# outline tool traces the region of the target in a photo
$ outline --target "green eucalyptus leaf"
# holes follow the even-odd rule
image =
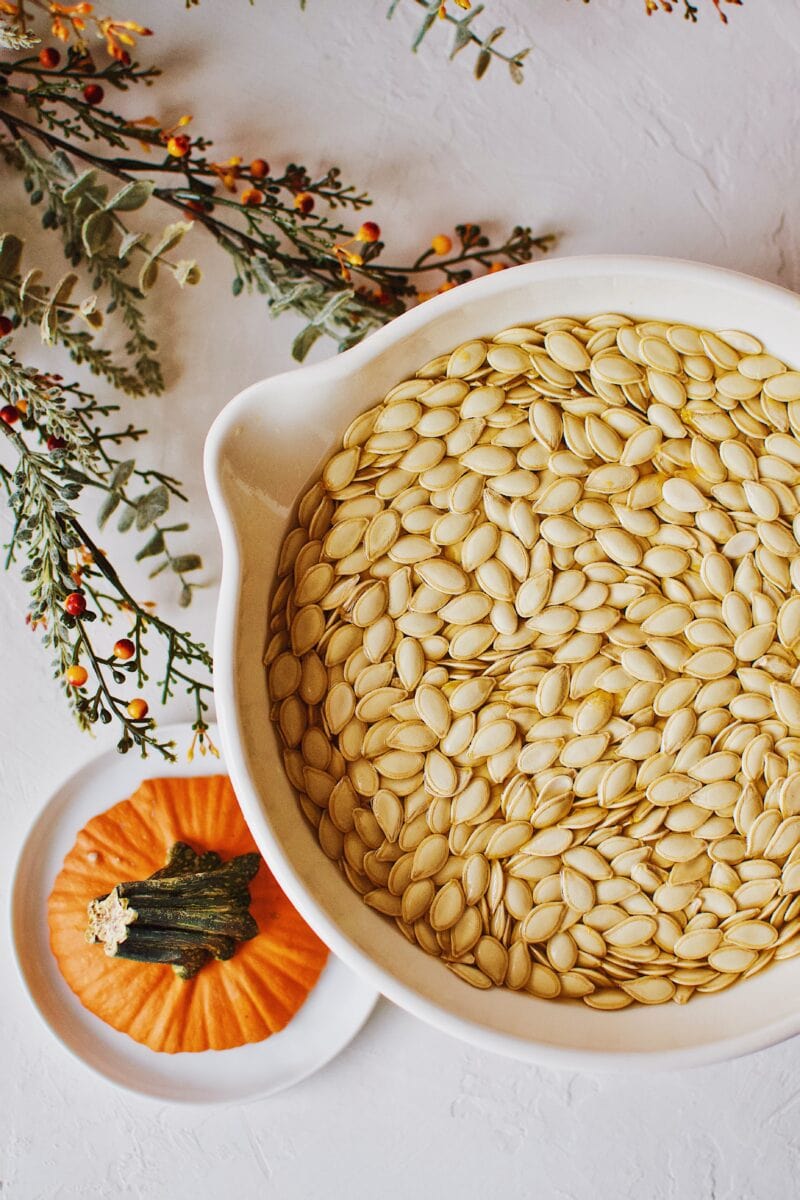
[[[71,179],[76,179],[76,174],[75,169],[69,157],[62,150],[57,150],[52,157],[53,163],[61,173],[64,176]]]
[[[98,528],[102,529],[121,502],[121,498],[118,493],[112,492],[107,494],[98,511],[97,519]]]
[[[84,195],[78,197],[73,206],[73,208],[76,219],[82,222],[86,217],[97,210],[97,205],[95,199],[89,195]]]
[[[130,505],[126,505],[118,519],[117,526],[118,530],[123,533],[129,530],[133,525],[136,518],[136,508]]]
[[[312,347],[322,334],[322,330],[317,326],[313,324],[309,324],[294,339],[291,350],[292,356],[297,362],[302,362]]]
[[[42,299],[47,291],[36,281],[42,276],[42,271],[38,268],[34,268],[24,276],[19,289],[19,295],[23,316],[29,315],[36,306],[36,302]]]
[[[176,265],[174,269],[174,276],[180,287],[189,286],[194,286],[200,282],[202,275],[201,270],[195,260],[180,260]]]
[[[97,174],[95,170],[89,169],[83,173],[67,188],[62,193],[62,198],[66,204],[71,205],[77,202],[88,191],[92,189],[97,179]]]
[[[90,257],[99,254],[106,246],[113,233],[114,227],[112,218],[105,211],[94,211],[83,222],[81,233],[83,243],[87,253]]]
[[[67,304],[78,277],[73,273],[69,273],[61,279],[54,290],[41,318],[40,325],[40,331],[42,339],[45,344],[52,344],[56,338],[60,316],[59,308]]]
[[[82,319],[93,328],[100,328],[103,324],[103,315],[97,308],[97,295],[91,295],[83,300],[79,306],[78,311]]]
[[[178,245],[183,238],[193,228],[193,222],[179,221],[168,225],[164,230],[152,253],[152,257],[155,258],[168,252]]]
[[[125,486],[130,478],[135,467],[135,459],[130,459],[119,462],[110,476],[109,485],[112,489],[119,489]]]
[[[154,190],[154,185],[151,181],[135,180],[126,185],[105,204],[105,212],[117,211],[124,212],[136,210],[144,206]]]
[[[202,560],[200,556],[196,554],[186,554],[172,559],[171,563],[172,569],[176,574],[182,574],[202,568]]]
[[[144,559],[164,552],[165,546],[163,534],[159,529],[138,552],[135,557],[137,562]]]
[[[148,292],[154,285],[156,281],[158,273],[158,264],[155,258],[151,257],[145,260],[140,271],[138,282],[139,290],[143,293]]]
[[[121,240],[117,255],[121,259],[125,258],[133,248],[146,242],[146,235],[140,232],[127,232]]]
[[[40,320],[40,335],[43,343],[47,345],[51,345],[55,342],[58,326],[58,309],[52,301],[45,309]]]
[[[52,303],[56,305],[64,305],[68,303],[74,287],[78,280],[78,276],[73,273],[68,273],[59,282],[56,286],[52,294]]]
[[[472,32],[464,22],[459,22],[456,27],[453,44],[450,57],[452,59],[473,40]]]
[[[440,7],[440,0],[429,0],[426,13],[412,43],[412,51],[416,52],[428,32],[439,17]]]
[[[15,276],[18,272],[23,246],[23,242],[13,234],[7,233],[0,236],[0,277],[7,278]]]
[[[355,294],[353,289],[350,288],[334,294],[320,310],[314,319],[314,324],[324,327],[330,318],[333,317],[340,308],[346,305],[353,299]]]
[[[165,485],[159,484],[139,499],[136,506],[136,523],[137,529],[142,530],[149,526],[167,511],[169,504],[169,493]]]
[[[491,63],[491,52],[487,49],[482,49],[479,54],[475,64],[474,73],[476,79],[480,80],[486,72]]]

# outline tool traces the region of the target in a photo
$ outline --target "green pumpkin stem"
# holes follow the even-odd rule
[[[109,894],[89,902],[86,941],[103,944],[107,955],[141,962],[168,963],[181,978],[190,979],[212,959],[224,960],[232,957],[237,943],[255,937],[259,928],[249,911],[250,897],[248,885],[257,872],[261,861],[259,854],[244,854],[225,862],[213,851],[197,854],[187,843],[177,842],[170,848],[166,866],[145,880],[119,883]]]

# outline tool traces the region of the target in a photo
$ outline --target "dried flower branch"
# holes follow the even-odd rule
[[[148,680],[145,662],[153,636],[162,642],[166,662],[159,686],[162,702],[183,686],[195,703],[195,732],[202,746],[207,740],[205,717],[211,660],[206,648],[159,618],[148,606],[136,601],[108,559],[84,528],[75,506],[85,489],[97,489],[106,495],[100,515],[106,518],[122,503],[126,516],[119,526],[150,530],[149,539],[136,558],[160,555],[154,574],[169,567],[178,575],[187,604],[192,586],[185,577],[203,564],[197,555],[172,555],[166,537],[187,530],[187,524],[167,526],[161,521],[172,495],[180,496],[177,482],[157,472],[137,470],[133,459],[115,463],[105,444],[137,439],[143,431],[131,428],[103,433],[93,422],[98,415],[108,416],[116,406],[100,407],[90,395],[21,364],[7,348],[8,335],[0,341],[0,391],[5,402],[0,412],[0,427],[17,461],[11,468],[0,462],[0,473],[14,522],[6,557],[7,567],[23,554],[27,560],[21,575],[32,593],[28,624],[44,628],[44,642],[53,652],[54,666],[82,728],[115,720],[122,726],[119,750],[152,748],[171,758],[172,747],[157,737],[143,697],[123,698],[112,689],[134,679],[139,690]],[[102,628],[121,618],[133,627],[102,653],[92,635],[92,623],[99,617]],[[138,477],[147,489],[135,498],[125,491],[127,483]],[[106,631],[104,641],[110,645],[113,636]]]
[[[114,424],[121,407],[20,361],[9,343],[19,330],[37,325],[45,344],[64,346],[75,364],[132,398],[164,390],[157,345],[146,320],[146,297],[165,273],[182,286],[200,281],[198,264],[173,253],[194,224],[209,233],[232,260],[234,296],[247,289],[264,295],[273,316],[290,309],[307,320],[292,349],[299,359],[324,334],[345,347],[436,290],[448,290],[477,272],[497,270],[547,249],[553,239],[519,226],[494,243],[474,224],[457,225],[453,236],[439,233],[407,267],[384,263],[380,228],[370,219],[353,228],[341,215],[370,206],[370,197],[343,181],[336,166],[317,176],[297,163],[275,172],[264,159],[211,158],[209,141],[191,133],[188,115],[168,126],[149,115],[135,120],[118,114],[106,95],[151,83],[159,72],[131,62],[128,47],[149,31],[130,23],[95,17],[89,3],[67,6],[29,0],[32,10],[49,14],[52,34],[67,44],[66,53],[51,45],[29,54],[35,34],[23,4],[0,0],[6,42],[21,45],[22,55],[0,64],[0,160],[20,178],[43,227],[59,239],[68,266],[62,278],[49,281],[38,268],[23,270],[23,242],[11,233],[0,236],[0,438],[11,460],[0,458],[0,477],[14,521],[5,565],[19,560],[32,596],[28,624],[41,629],[79,724],[119,723],[119,749],[172,751],[159,737],[144,697],[122,695],[123,685],[145,686],[147,653],[162,653],[158,684],[162,701],[183,688],[194,702],[196,735],[204,745],[211,661],[207,648],[136,599],[120,573],[88,532],[81,511],[90,495],[100,495],[97,517],[101,529],[116,513],[118,528],[147,534],[136,560],[153,559],[152,575],[171,570],[180,585],[180,603],[189,604],[201,558],[173,547],[189,524],[168,517],[171,502],[185,499],[178,480],[138,465],[128,449],[147,433],[133,420]],[[100,330],[111,316],[125,328],[124,353],[119,356],[97,343]],[[146,234],[136,221],[140,209],[152,214],[165,205],[173,217],[159,235]],[[99,67],[90,54],[89,35],[102,40],[111,59]],[[129,627],[121,638],[108,627],[122,619]]]
[[[523,82],[523,63],[532,48],[528,47],[512,55],[505,55],[496,44],[506,31],[502,26],[495,27],[486,37],[480,36],[473,26],[473,21],[483,13],[485,5],[477,4],[473,8],[469,0],[455,0],[458,7],[467,11],[466,16],[459,17],[449,11],[446,4],[438,0],[414,0],[415,4],[426,11],[412,42],[412,49],[415,53],[426,36],[438,20],[442,20],[454,29],[454,35],[450,56],[451,60],[467,46],[475,46],[478,52],[474,68],[475,79],[481,79],[495,59],[506,63],[513,81],[518,84]],[[387,15],[390,19],[396,10],[400,0],[392,0]]]
[[[306,317],[309,323],[296,342],[295,353],[301,358],[320,335],[332,335],[340,346],[350,345],[431,291],[430,281],[447,288],[481,270],[527,260],[553,243],[551,235],[535,236],[527,227],[515,227],[507,238],[493,245],[472,225],[456,256],[441,262],[427,250],[407,269],[383,265],[379,226],[370,221],[355,230],[338,219],[340,209],[357,212],[372,203],[368,196],[342,181],[338,167],[314,178],[304,166],[291,163],[281,172],[272,172],[264,158],[247,162],[239,155],[215,162],[207,139],[188,134],[189,116],[166,128],[150,116],[134,122],[103,106],[104,88],[95,82],[83,86],[85,78],[102,79],[114,89],[152,81],[153,72],[114,61],[104,73],[86,74],[84,61],[72,55],[60,70],[44,70],[34,55],[0,66],[0,120],[11,136],[5,158],[25,173],[32,197],[48,196],[45,223],[61,230],[66,252],[90,248],[95,256],[107,248],[98,235],[114,232],[107,217],[92,214],[92,226],[86,226],[85,208],[78,214],[84,221],[79,237],[63,206],[73,195],[76,159],[90,170],[80,175],[83,203],[104,211],[119,200],[102,191],[108,176],[125,185],[148,183],[152,197],[191,217],[211,234],[234,262],[234,295],[247,288],[263,293],[274,315],[289,308]],[[123,235],[118,208],[113,215],[125,263],[147,248],[142,239]],[[155,277],[157,262],[139,272],[139,291],[146,291]],[[99,154],[96,144],[104,143],[120,154]]]
[[[467,14],[460,16],[448,8],[447,0],[411,0],[425,12],[413,38],[411,48],[415,53],[431,30],[441,21],[453,29],[454,35],[449,56],[452,61],[465,47],[472,46],[478,50],[473,73],[480,80],[494,61],[502,61],[507,65],[512,79],[515,83],[523,83],[523,62],[531,51],[531,45],[512,55],[506,55],[496,45],[506,32],[505,26],[497,26],[486,36],[481,36],[473,26],[474,20],[484,13],[486,5],[480,3],[473,6],[470,0],[453,0],[454,5]],[[651,15],[658,11],[672,13],[680,0],[643,0],[646,14]],[[681,0],[685,18],[697,22],[700,1]],[[716,10],[724,24],[728,19],[722,8],[723,4],[742,6],[744,0],[707,0]],[[399,7],[401,0],[391,0],[386,17],[391,18]],[[301,8],[306,8],[306,0],[301,0]]]
[[[652,15],[657,12],[671,13],[675,11],[678,0],[644,0],[645,8],[647,15]],[[741,7],[745,0],[709,0],[723,23],[727,24],[728,17],[721,7],[723,3]],[[691,0],[682,0],[682,5],[684,18],[694,23],[698,21],[699,4],[692,3]]]
[[[99,17],[94,13],[93,5],[85,0],[70,5],[47,0],[0,0],[0,44],[12,49],[29,48],[42,42],[40,35],[31,28],[26,3],[34,10],[49,16],[51,36],[65,44],[69,43],[82,52],[88,52],[87,32],[104,41],[107,52],[113,58],[123,63],[130,63],[129,49],[135,47],[135,37],[150,36],[152,31],[133,21],[117,21],[110,17]]]

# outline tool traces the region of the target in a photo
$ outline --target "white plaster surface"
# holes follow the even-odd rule
[[[799,287],[797,180],[800,175],[800,111],[797,100],[800,6],[795,0],[748,0],[724,29],[710,10],[695,29],[678,16],[643,17],[638,0],[489,1],[483,24],[505,23],[509,49],[535,42],[523,87],[514,87],[498,65],[479,86],[471,78],[468,52],[448,65],[437,27],[415,61],[406,48],[417,14],[402,0],[392,30],[383,19],[385,0],[309,0],[305,15],[294,0],[208,1],[185,13],[181,2],[114,1],[105,6],[154,26],[159,36],[143,50],[174,64],[167,82],[127,102],[135,115],[195,113],[195,127],[216,138],[220,156],[236,152],[322,168],[335,160],[349,179],[370,190],[392,255],[406,259],[433,234],[459,220],[482,220],[497,230],[516,220],[562,231],[559,253],[629,251],[705,259]],[[118,1092],[68,1057],[37,1020],[14,974],[3,915],[0,1023],[0,1198],[176,1200],[223,1196],[288,1200],[513,1196],[549,1200],[786,1200],[800,1193],[800,1043],[796,1041],[738,1062],[681,1074],[628,1078],[535,1070],[460,1045],[382,1002],[356,1042],[318,1076],[276,1099],[218,1109],[172,1107]],[[202,287],[176,298],[166,280],[159,290],[169,389],[165,398],[141,402],[142,418],[155,434],[143,454],[188,481],[194,526],[186,548],[203,550],[209,586],[190,613],[194,629],[210,637],[219,560],[200,473],[203,434],[224,400],[255,378],[288,367],[293,318],[270,323],[258,298],[230,299],[227,261],[198,235],[192,247],[206,269]],[[0,641],[4,697],[0,737],[0,880],[5,910],[11,871],[26,828],[55,784],[96,749],[71,726],[36,640],[23,624],[26,595],[17,577],[0,575]],[[138,591],[175,613],[165,576],[152,584],[140,576]],[[26,209],[4,181],[0,201],[4,228]],[[169,715],[190,716],[178,701]]]

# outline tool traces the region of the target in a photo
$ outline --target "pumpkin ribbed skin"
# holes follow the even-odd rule
[[[169,1053],[227,1049],[264,1039],[284,1028],[302,1005],[325,965],[328,950],[291,906],[263,862],[250,885],[251,912],[259,927],[259,935],[238,945],[232,959],[207,963],[192,980],[180,980],[169,965],[134,962],[106,956],[101,946],[86,943],[87,903],[124,881],[143,880],[164,866],[170,845],[183,840],[197,850],[215,849],[224,860],[257,850],[241,814],[228,778],[224,776],[149,779],[130,797],[90,820],[80,832],[55,882],[48,904],[50,943],[63,977],[84,1006],[106,1023],[154,1050]]]

